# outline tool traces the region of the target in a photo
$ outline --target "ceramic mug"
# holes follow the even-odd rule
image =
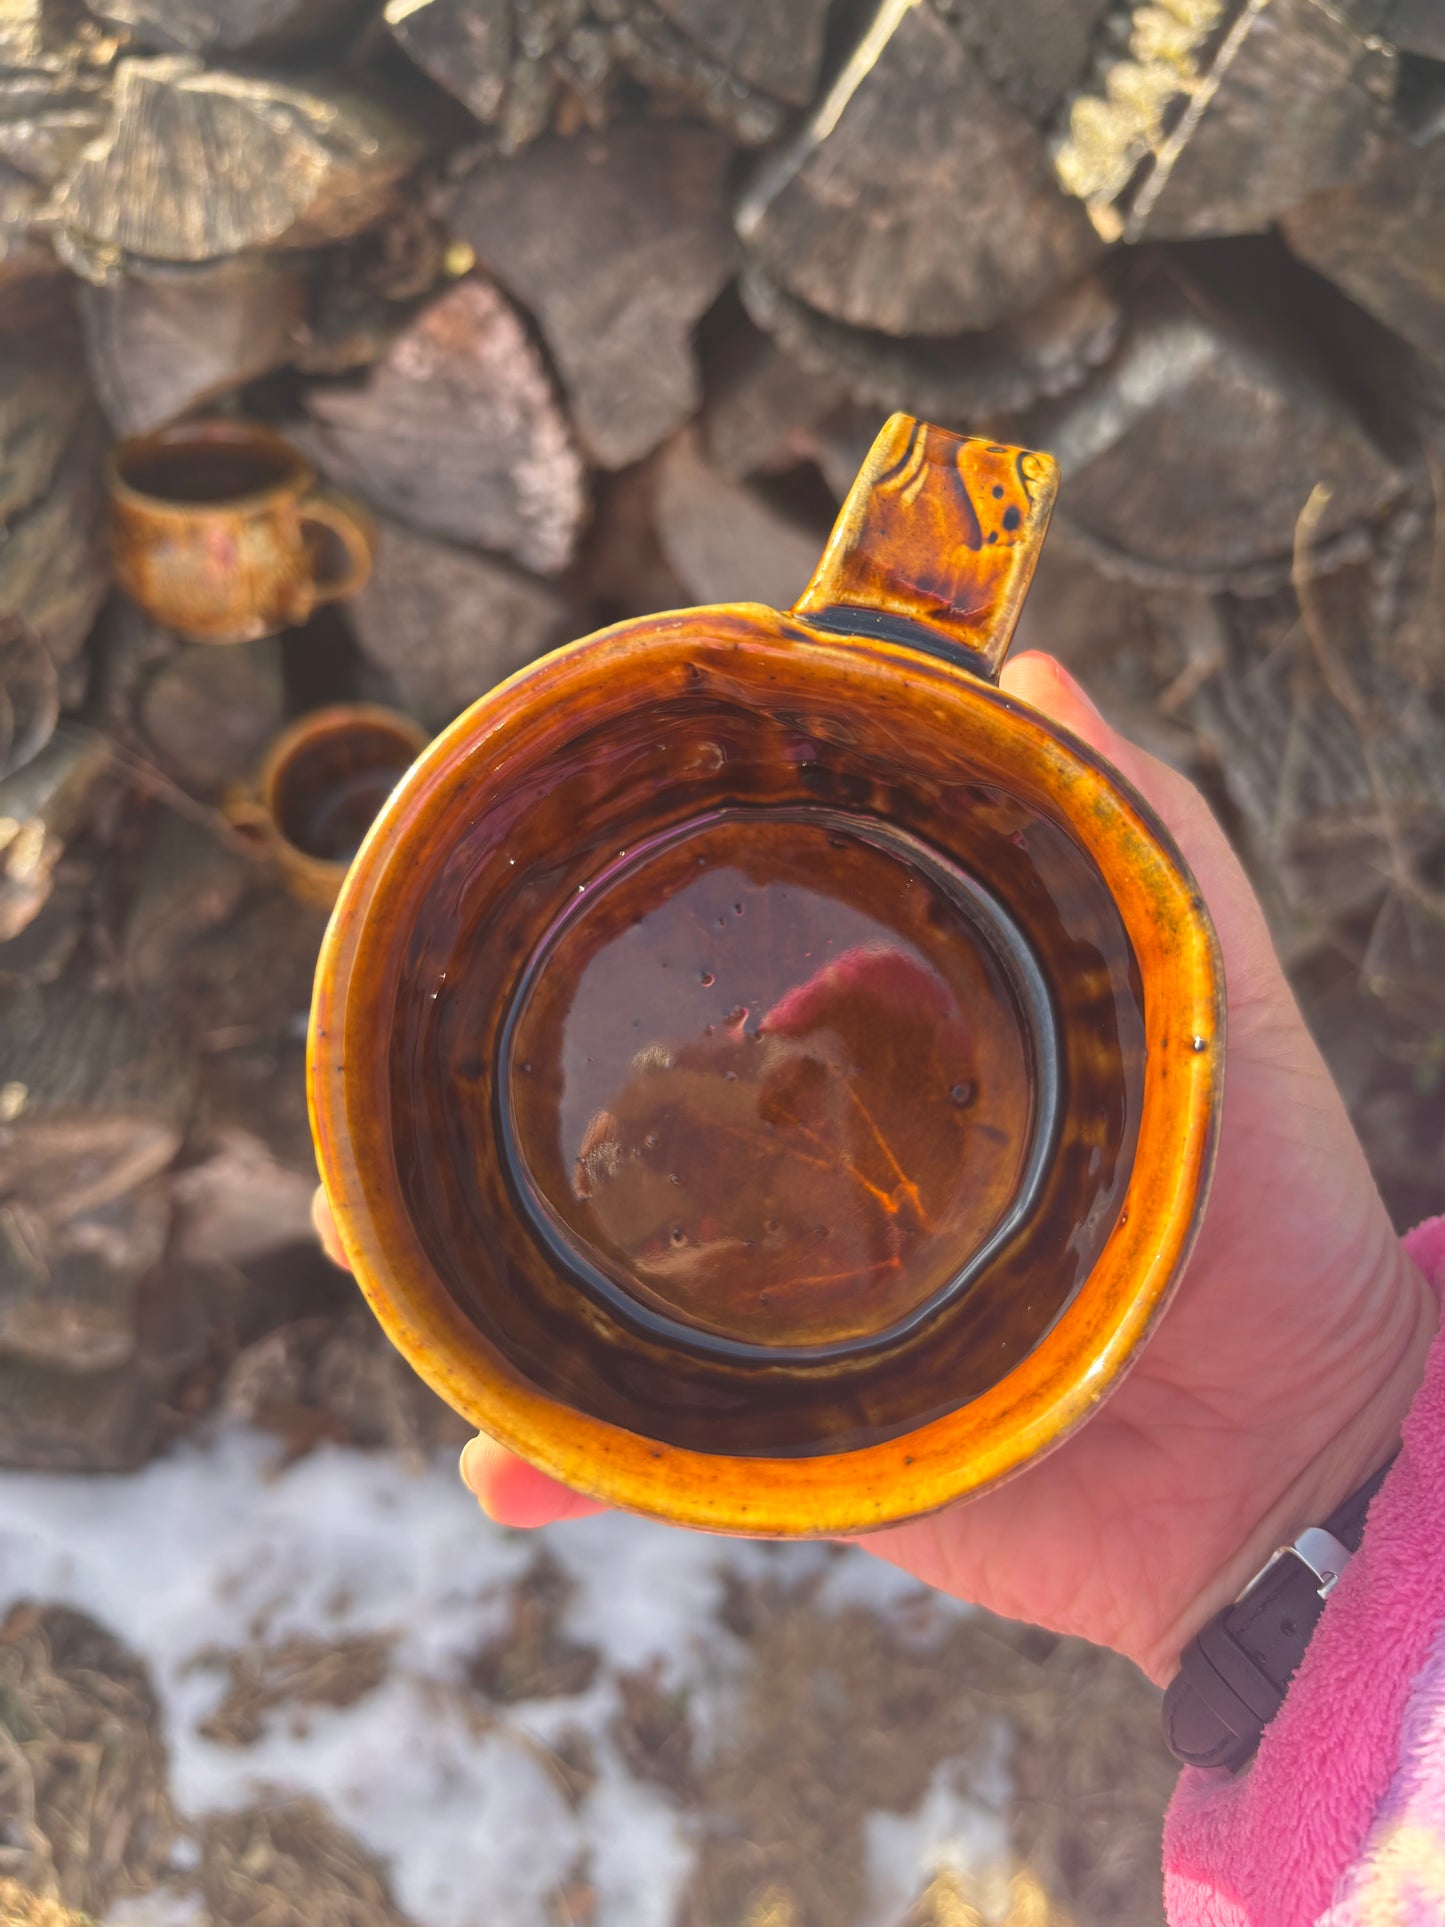
[[[249,640],[304,622],[318,604],[350,596],[363,586],[370,572],[374,539],[365,511],[336,494],[322,490],[306,460],[283,438],[255,422],[220,419],[183,422],[119,444],[109,467],[111,551],[117,580],[131,600],[166,627],[192,640],[221,644]],[[340,547],[340,570],[332,573],[329,552]]]
[[[250,839],[277,865],[292,895],[327,910],[334,904],[349,864],[383,803],[428,740],[425,732],[409,718],[379,706],[344,703],[310,713],[287,728],[272,743],[253,783],[233,788],[223,805],[232,827]]]
[[[995,686],[1057,490],[1051,459],[893,417],[874,445],[809,587],[787,615],[750,603],[660,615],[606,630],[540,661],[483,698],[430,746],[368,833],[333,913],[318,967],[309,1044],[309,1096],[322,1178],[347,1258],[386,1331],[422,1375],[471,1422],[565,1483],[610,1502],[688,1525],[755,1534],[852,1534],[926,1512],[998,1481],[1056,1444],[1094,1409],[1152,1329],[1191,1245],[1212,1168],[1223,1060],[1223,978],[1209,919],[1178,853],[1151,809],[1093,751]]]

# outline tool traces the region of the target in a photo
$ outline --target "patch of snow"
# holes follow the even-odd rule
[[[907,1816],[876,1811],[864,1821],[870,1920],[895,1921],[905,1912],[929,1880],[946,1870],[961,1874],[969,1880],[974,1900],[988,1919],[1004,1912],[1010,1856],[1007,1811],[1011,1789],[1006,1767],[1008,1736],[1001,1722],[994,1733],[989,1759],[973,1771],[967,1787],[960,1784],[958,1764],[947,1761],[935,1771],[923,1801]]]
[[[20,1597],[67,1603],[90,1613],[148,1662],[164,1709],[175,1802],[186,1817],[246,1805],[267,1790],[315,1795],[389,1866],[398,1904],[422,1927],[540,1927],[548,1899],[585,1852],[604,1927],[667,1927],[694,1858],[693,1820],[627,1773],[607,1733],[617,1709],[616,1672],[656,1662],[668,1684],[687,1687],[700,1739],[713,1729],[745,1651],[716,1621],[725,1571],[792,1582],[821,1572],[824,1602],[894,1610],[919,1594],[915,1582],[863,1554],[807,1545],[772,1546],[693,1535],[614,1513],[528,1535],[489,1524],[446,1461],[413,1476],[393,1459],[329,1446],[276,1475],[274,1441],[227,1424],[129,1476],[0,1476],[0,1614]],[[303,1634],[323,1638],[378,1631],[395,1635],[391,1667],[382,1685],[347,1709],[283,1707],[268,1715],[258,1744],[227,1748],[197,1731],[225,1692],[225,1671],[194,1664],[198,1652]],[[587,1693],[490,1710],[462,1685],[468,1658],[507,1622],[508,1590],[547,1545],[578,1582],[564,1621],[568,1637],[597,1646],[604,1662]],[[919,1867],[951,1839],[970,1857],[992,1854],[1001,1824],[939,1779],[918,1816],[870,1820],[869,1845],[886,1921],[894,1892],[917,1891]],[[574,1813],[537,1748],[574,1723],[590,1735],[600,1768],[597,1784]],[[193,1927],[195,1905],[162,1893],[126,1904],[114,1927]]]

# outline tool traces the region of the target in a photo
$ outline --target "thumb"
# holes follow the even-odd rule
[[[537,1527],[606,1510],[601,1503],[571,1490],[481,1433],[463,1448],[459,1468],[462,1479],[495,1522],[517,1528]]]

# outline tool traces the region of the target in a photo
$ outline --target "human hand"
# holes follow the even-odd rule
[[[1117,735],[1053,658],[1027,653],[1005,666],[1002,688],[1052,717],[1110,760],[1154,807],[1177,841],[1212,912],[1225,964],[1229,1011],[1223,1117],[1216,1175],[1196,1247],[1171,1307],[1133,1369],[1089,1423],[1003,1487],[858,1542],[930,1584],[1010,1616],[1115,1647],[1163,1683],[1194,1632],[1241,1589],[1274,1548],[1327,1517],[1392,1451],[1436,1328],[1436,1302],[1395,1236],[1340,1098],[1290,993],[1252,889],[1201,795],[1181,776]],[[534,1526],[600,1509],[486,1439],[476,1439],[463,1454],[463,1475],[489,1514],[507,1525]],[[323,1203],[317,1224],[330,1255],[343,1262]]]

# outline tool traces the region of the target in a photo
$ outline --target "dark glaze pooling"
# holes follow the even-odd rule
[[[696,1450],[783,1457],[845,1450],[895,1437],[954,1409],[997,1381],[1041,1339],[1094,1264],[1121,1207],[1136,1142],[1145,1049],[1138,974],[1123,925],[1097,872],[1066,830],[996,786],[970,781],[966,757],[956,749],[930,766],[894,761],[885,738],[864,742],[841,697],[833,713],[791,716],[728,674],[713,678],[701,661],[683,691],[589,731],[587,717],[519,782],[498,765],[475,792],[462,778],[448,804],[454,815],[417,916],[397,985],[389,1053],[393,1143],[408,1210],[439,1277],[482,1334],[540,1390],[618,1426]],[[530,962],[569,907],[630,849],[722,811],[882,819],[961,869],[1003,908],[1068,1022],[1056,1023],[1058,1124],[1026,1219],[1008,1232],[980,1282],[928,1299],[940,1267],[911,1267],[906,1297],[923,1315],[888,1322],[895,1305],[863,1311],[863,1344],[829,1342],[858,1329],[858,1307],[814,1332],[811,1356],[798,1357],[799,1293],[791,1290],[788,1352],[778,1357],[723,1292],[686,1306],[670,1293],[629,1288],[601,1293],[581,1260],[565,1266],[539,1234],[529,1189],[550,1193],[555,1213],[580,1206],[569,1122],[546,1150],[547,1118],[562,1116],[561,1088],[545,1091],[537,1125],[528,1124],[522,1178],[499,1153],[511,1093],[493,1079]],[[809,837],[809,887],[875,919],[878,905],[826,837]],[[935,970],[951,912],[937,900],[924,963]],[[572,1245],[602,1249],[597,1225]],[[908,1110],[901,1066],[891,1100]]]

